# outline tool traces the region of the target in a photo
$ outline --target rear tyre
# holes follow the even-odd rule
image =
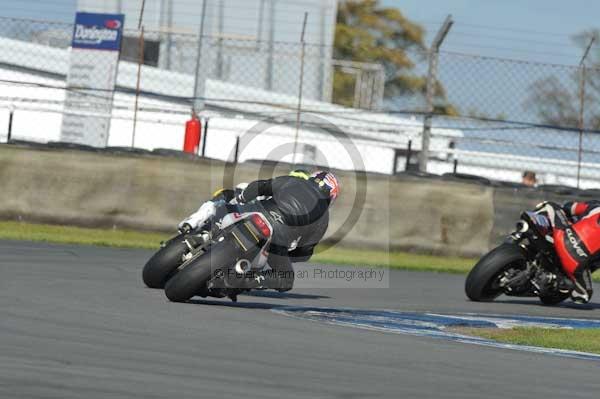
[[[183,235],[179,235],[172,239],[163,247],[150,258],[144,267],[142,275],[144,283],[150,288],[163,288],[166,282],[177,268],[183,263],[182,257],[188,249],[187,245],[185,244]]]
[[[491,251],[482,258],[481,258],[468,275],[465,284],[465,292],[468,298],[473,301],[492,301],[497,297],[503,293],[503,289],[498,284],[498,280],[501,274],[510,268],[515,268],[524,269],[526,266],[526,259],[521,248],[515,244],[504,244]]]
[[[205,254],[186,265],[171,278],[165,285],[165,294],[170,301],[177,302],[184,302],[206,289],[206,284],[211,277],[213,272],[219,269],[226,270],[235,260],[235,249],[232,243],[226,240],[213,245]]]

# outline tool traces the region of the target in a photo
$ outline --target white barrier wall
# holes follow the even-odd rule
[[[62,105],[65,99],[64,80],[40,76],[34,73],[20,72],[0,68],[0,79],[30,82],[30,86],[18,85],[3,85],[1,103],[0,126],[5,126],[1,131],[8,131],[8,107],[14,107],[12,138],[38,142],[59,141],[62,118]],[[296,129],[285,125],[267,125],[257,134],[248,134],[257,124],[262,127],[261,121],[232,117],[217,117],[209,118],[206,148],[206,156],[223,160],[233,160],[236,140],[240,136],[240,150],[238,157],[240,161],[252,159],[271,159],[293,162],[292,150]],[[391,173],[394,152],[391,144],[362,140],[336,139],[328,133],[299,129],[296,161],[327,165],[341,169],[365,168],[371,172]],[[188,110],[182,105],[141,96],[139,102],[134,147],[151,150],[157,148],[182,149],[186,122],[189,118]],[[130,106],[135,96],[129,94],[115,93],[108,146],[131,146],[133,131],[133,111]],[[359,156],[347,154],[350,146]],[[280,158],[281,150],[286,155]]]
[[[5,142],[7,138],[8,131],[9,115],[9,109],[7,108],[0,107],[0,142]]]

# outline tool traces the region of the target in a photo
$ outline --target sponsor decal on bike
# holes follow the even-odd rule
[[[585,249],[584,251],[583,245],[581,241],[574,231],[570,228],[566,228],[565,231],[567,239],[571,245],[571,248],[574,250],[578,257],[584,258],[588,258],[588,254],[587,253]]]
[[[232,225],[233,224],[237,222],[243,218],[243,215],[237,212],[232,212],[234,213],[229,213],[224,216],[223,217],[223,218],[216,222],[217,227],[221,230]]]

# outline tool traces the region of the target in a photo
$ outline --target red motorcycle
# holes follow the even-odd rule
[[[474,301],[492,301],[503,293],[508,296],[527,297],[538,297],[545,305],[555,305],[570,297],[573,286],[572,282],[562,269],[560,261],[554,249],[551,224],[545,215],[534,212],[523,212],[514,232],[509,235],[504,243],[492,250],[480,259],[467,276],[465,287],[465,291],[468,298]],[[600,259],[595,264],[591,264],[591,272],[595,271],[600,265]]]

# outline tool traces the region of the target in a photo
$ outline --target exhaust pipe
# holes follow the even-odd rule
[[[250,271],[251,269],[251,263],[249,260],[245,259],[241,259],[236,262],[236,263],[234,268],[236,273],[239,274],[244,274]]]

